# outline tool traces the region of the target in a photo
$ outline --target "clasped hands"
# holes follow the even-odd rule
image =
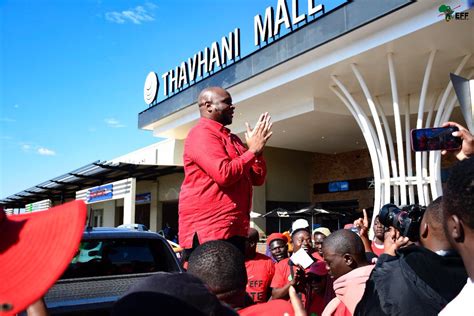
[[[254,128],[252,129],[246,121],[246,126],[245,139],[250,151],[256,155],[260,155],[263,151],[263,149],[266,143],[271,136],[273,132],[271,131],[272,123],[270,122],[271,116],[266,112],[261,114],[259,119]]]

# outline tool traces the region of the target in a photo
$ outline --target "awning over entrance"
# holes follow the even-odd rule
[[[92,163],[58,177],[52,179],[1,200],[0,203],[4,208],[24,208],[26,204],[46,199],[63,202],[68,199],[75,199],[77,191],[96,186],[127,178],[136,178],[137,181],[148,180],[153,180],[161,176],[169,174],[183,172],[183,168],[179,166],[144,165],[140,164],[121,163],[106,161],[97,161]]]

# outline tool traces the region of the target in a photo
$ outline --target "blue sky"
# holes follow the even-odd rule
[[[253,19],[256,14],[263,14],[268,6],[276,7],[277,0],[180,0],[128,1],[99,0],[95,1],[61,0],[54,1],[0,0],[0,199],[95,161],[112,159],[157,141],[150,131],[142,131],[137,128],[138,113],[147,108],[143,100],[143,86],[148,71],[154,71],[160,76],[238,27],[241,31],[242,57],[253,51]],[[306,12],[307,1],[300,0],[300,12]],[[161,90],[158,97],[163,98]]]

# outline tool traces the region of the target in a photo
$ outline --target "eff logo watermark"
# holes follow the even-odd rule
[[[452,8],[448,5],[442,4],[438,9],[440,13],[440,15],[438,16],[444,15],[446,21],[448,22],[452,20],[468,20],[469,16],[469,12],[466,11],[462,12],[455,12],[455,10],[462,6],[461,5],[455,6],[457,7]]]

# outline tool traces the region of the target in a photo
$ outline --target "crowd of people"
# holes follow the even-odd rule
[[[179,243],[185,249],[182,258],[186,273],[158,273],[135,284],[114,305],[112,315],[313,315],[317,316],[366,315],[474,315],[474,190],[474,138],[464,127],[452,122],[445,123],[460,128],[453,135],[462,139],[462,148],[454,153],[459,161],[453,168],[442,197],[428,205],[416,227],[416,234],[407,236],[398,226],[386,222],[384,218],[376,216],[372,225],[374,238],[369,240],[370,222],[364,209],[362,217],[354,222],[351,229],[330,230],[324,227],[313,229],[305,219],[299,219],[293,222],[289,235],[276,232],[266,238],[267,255],[257,251],[260,233],[250,225],[252,186],[264,184],[267,167],[263,155],[266,143],[271,136],[271,117],[263,112],[253,128],[247,124],[245,135],[246,145],[225,126],[232,123],[235,108],[229,93],[222,88],[212,87],[203,90],[197,99],[201,118],[186,139],[183,156],[185,175],[179,198]],[[80,232],[85,219],[84,205],[79,202],[62,205],[63,212],[56,210],[35,214],[11,216],[0,215],[0,315],[12,315],[28,307],[30,315],[43,315],[46,311],[40,299],[65,268],[79,242]],[[31,293],[23,294],[21,286],[28,288],[26,283],[13,286],[9,280],[13,267],[12,258],[23,251],[29,258],[39,239],[59,257],[35,258],[49,278],[30,286]],[[65,234],[68,244],[57,245],[58,234]],[[56,226],[55,234],[45,234],[41,228]],[[22,279],[26,282],[36,278],[31,274]],[[23,236],[30,233],[30,240]]]

